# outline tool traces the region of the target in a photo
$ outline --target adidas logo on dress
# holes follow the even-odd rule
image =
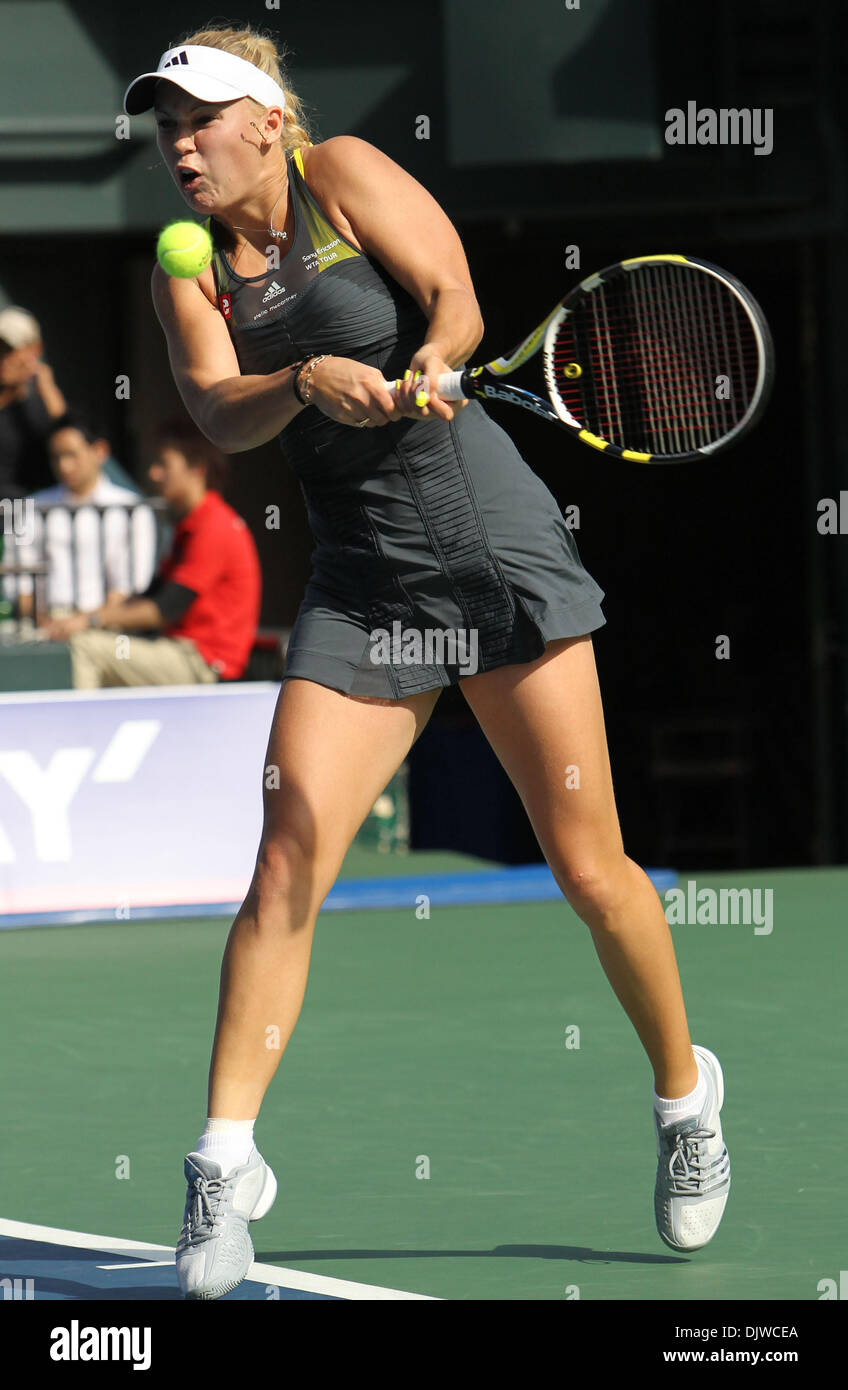
[[[281,294],[285,293],[285,286],[279,286],[277,282],[274,281],[263,296],[262,302],[266,303]]]

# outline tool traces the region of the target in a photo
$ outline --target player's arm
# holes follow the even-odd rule
[[[276,437],[303,407],[293,393],[294,370],[287,368],[265,375],[242,376],[226,324],[220,312],[212,305],[195,279],[169,277],[156,263],[151,280],[151,291],[155,310],[165,334],[174,381],[190,416],[207,438],[227,455],[255,448]]]
[[[484,325],[461,239],[441,206],[420,183],[376,147],[356,136],[337,136],[323,142],[310,153],[309,178],[317,197],[329,210],[338,208],[366,252],[380,262],[417,303],[429,322],[426,340],[411,363],[413,367],[430,363],[431,391],[437,362],[452,370],[465,362],[484,336]]]

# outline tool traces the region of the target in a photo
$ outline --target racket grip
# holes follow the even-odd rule
[[[443,373],[438,376],[436,390],[442,399],[452,401],[466,399],[461,384],[464,373],[463,369],[447,373]],[[395,381],[384,381],[384,386],[391,392],[396,391],[401,382]]]
[[[461,383],[464,374],[463,370],[457,370],[448,373],[440,374],[437,381],[437,392],[442,399],[452,401],[461,400],[465,398]]]

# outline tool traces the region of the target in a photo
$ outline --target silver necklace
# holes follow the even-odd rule
[[[288,238],[288,233],[285,231],[277,231],[273,225],[273,214],[285,190],[284,188],[275,203],[270,216],[270,225],[266,230],[267,234],[279,240],[283,240]],[[255,123],[252,120],[250,123],[259,134],[263,144],[267,143]],[[251,230],[258,231],[258,228],[252,228],[242,227],[237,224],[233,224],[235,229],[244,230]]]
[[[270,216],[270,226],[264,230],[271,236],[280,240],[288,239],[288,233],[284,230],[276,230],[273,225],[273,216],[280,199],[283,196],[284,188],[275,203]],[[232,224],[235,229],[244,230],[252,230],[257,231],[263,229],[255,228],[243,227],[238,224]]]

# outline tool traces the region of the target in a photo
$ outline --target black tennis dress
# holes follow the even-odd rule
[[[586,571],[552,494],[528,466],[505,431],[473,400],[452,421],[403,419],[363,430],[333,422],[314,405],[303,409],[279,435],[282,451],[299,480],[314,540],[311,574],[288,645],[284,679],[305,678],[349,694],[396,699],[456,683],[466,675],[539,658],[549,640],[585,634],[604,625],[602,591]],[[426,341],[429,323],[417,304],[378,261],[356,250],[332,225],[305,184],[300,150],[286,155],[295,222],[292,243],[278,270],[245,279],[234,272],[224,252],[214,218],[206,219],[214,244],[213,263],[218,304],[227,322],[242,374],[270,374],[305,356],[322,353],[352,358],[379,369],[387,380],[402,378],[412,356]]]

